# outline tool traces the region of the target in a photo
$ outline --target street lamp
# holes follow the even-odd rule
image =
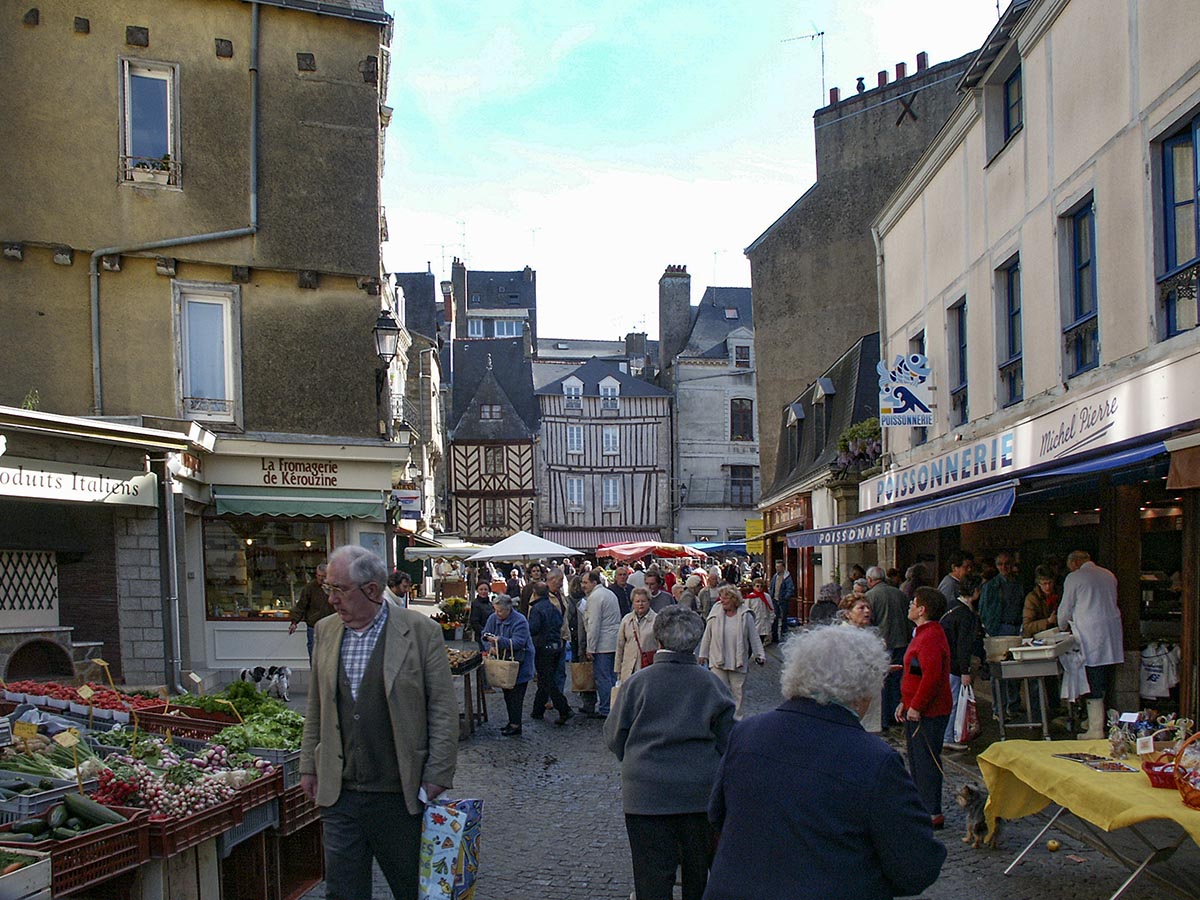
[[[376,381],[377,407],[381,405],[383,392],[387,382],[387,373],[391,363],[396,356],[400,333],[400,327],[388,309],[382,309],[372,331],[377,355],[382,364],[382,368],[376,370]]]

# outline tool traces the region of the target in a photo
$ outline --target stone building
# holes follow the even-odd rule
[[[163,581],[164,616],[177,622],[182,649],[159,678],[177,683],[181,664],[215,680],[262,661],[267,646],[273,662],[307,668],[304,635],[287,636],[286,610],[333,546],[357,542],[387,553],[392,475],[407,459],[407,432],[392,428],[388,367],[403,364],[403,337],[381,312],[392,305],[382,289],[380,184],[391,22],[381,0],[316,5],[288,0],[128,0],[84,5],[45,0],[0,28],[0,55],[22,76],[0,98],[6,161],[0,172],[0,288],[4,333],[11,346],[29,348],[0,367],[0,403],[15,407],[34,394],[46,414],[100,417],[187,436],[196,427],[212,438],[200,452],[159,452],[150,462],[171,456],[177,567]],[[379,323],[401,350],[399,363],[381,361],[373,332]],[[177,588],[178,615],[168,608]]]

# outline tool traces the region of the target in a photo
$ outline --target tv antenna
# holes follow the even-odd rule
[[[814,32],[789,38],[781,39],[781,43],[791,42],[803,40],[815,41],[819,42],[820,47],[822,98],[826,97],[825,58],[825,46],[824,42],[825,34],[824,30],[814,30]]]

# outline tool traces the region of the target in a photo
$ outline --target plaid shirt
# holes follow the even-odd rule
[[[384,601],[372,622],[365,631],[358,633],[348,627],[344,628],[341,647],[341,658],[343,667],[351,689],[352,700],[357,700],[357,694],[369,660],[388,618],[388,603]]]

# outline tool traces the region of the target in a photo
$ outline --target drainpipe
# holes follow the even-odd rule
[[[166,652],[165,681],[170,691],[175,694],[183,693],[185,689],[182,684],[182,664],[181,627],[179,615],[179,588],[177,564],[177,532],[175,512],[174,485],[171,458],[167,457],[162,460],[162,482],[163,524],[165,535],[163,558],[167,576],[167,595],[165,599],[163,614],[164,636],[164,648]]]
[[[100,326],[100,259],[107,256],[223,240],[256,234],[258,227],[258,132],[259,110],[259,40],[260,6],[257,0],[251,0],[251,54],[249,66],[251,89],[249,199],[250,211],[250,224],[245,227],[160,240],[101,248],[91,253],[89,266],[93,384],[93,415],[103,415]]]

